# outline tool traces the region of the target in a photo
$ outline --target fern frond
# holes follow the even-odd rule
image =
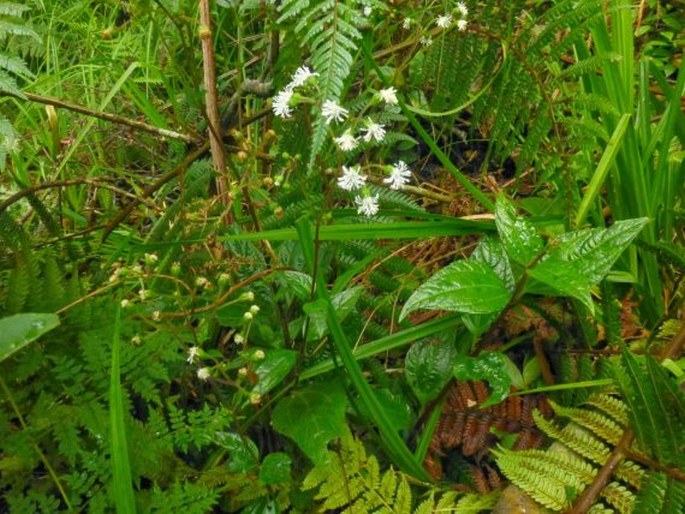
[[[607,417],[599,413],[585,409],[564,407],[553,402],[549,402],[557,415],[567,417],[582,427],[599,436],[604,440],[614,445],[618,444],[618,442],[623,434],[623,430],[621,426]]]

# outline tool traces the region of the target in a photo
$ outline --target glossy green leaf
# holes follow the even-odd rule
[[[452,374],[453,363],[456,356],[456,351],[453,345],[445,343],[435,344],[426,341],[413,344],[405,356],[405,375],[410,386],[423,406],[437,396],[449,380]]]
[[[617,221],[611,227],[604,229],[592,229],[576,231],[562,235],[550,243],[550,250],[547,257],[534,268],[536,269],[546,271],[562,263],[572,263],[574,269],[578,275],[582,276],[589,286],[595,285],[604,278],[619,257],[632,241],[636,238],[647,223],[647,217],[629,220]]]
[[[515,280],[507,254],[503,245],[498,239],[492,236],[484,236],[470,257],[470,260],[481,262],[489,265],[502,280],[506,284],[508,291],[513,291],[515,286]]]
[[[442,269],[431,277],[413,293],[406,303],[400,315],[400,321],[409,313],[418,309],[432,309],[475,314],[486,314],[500,311],[509,301],[510,295],[504,283],[490,266],[484,263],[471,260],[459,260]]]
[[[534,226],[522,217],[516,215],[516,211],[515,206],[502,195],[497,198],[495,213],[495,221],[500,238],[503,243],[507,253],[512,260],[524,266],[530,263],[544,251],[544,240],[538,235],[537,230]]]
[[[228,469],[233,472],[245,473],[253,469],[259,464],[259,452],[257,447],[251,439],[232,432],[219,432],[215,434],[214,441],[219,445],[227,449],[229,454]]]
[[[23,347],[34,341],[44,334],[57,327],[60,323],[59,317],[55,314],[49,313],[22,313],[0,319],[0,362],[1,362]]]
[[[619,221],[607,229],[592,229],[570,232],[559,237],[550,243],[550,252],[528,273],[534,280],[526,285],[526,291],[534,293],[569,296],[579,299],[592,313],[593,307],[589,292],[591,288],[605,277],[621,254],[640,232],[647,222],[646,218]]]
[[[265,350],[265,358],[259,362],[254,371],[259,378],[258,383],[253,387],[253,392],[261,394],[265,394],[284,380],[293,368],[297,359],[297,351],[281,349],[275,349],[271,350]]]
[[[281,452],[268,454],[263,460],[260,468],[259,479],[264,485],[275,485],[289,482],[291,477],[291,468],[292,460],[288,454]]]
[[[289,270],[287,270],[279,273],[279,276],[283,281],[289,293],[291,293],[301,300],[305,300],[310,297],[312,290],[312,281],[310,275],[300,272]]]
[[[479,407],[484,408],[499,403],[509,395],[511,384],[511,379],[507,369],[507,360],[502,354],[493,352],[485,352],[476,357],[462,356],[457,357],[453,369],[453,374],[456,379],[461,380],[483,380],[488,383],[491,393],[490,397]]]
[[[333,439],[343,435],[346,427],[345,419],[346,401],[346,395],[344,389],[336,382],[325,382],[311,385],[284,398],[274,408],[272,420],[273,427],[279,432],[292,439],[315,464],[320,464],[325,461],[327,452],[327,444]]]

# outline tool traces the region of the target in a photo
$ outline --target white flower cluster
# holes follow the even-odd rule
[[[465,3],[460,1],[456,5],[456,11],[459,13],[460,19],[456,21],[457,30],[464,32],[468,26],[467,15],[468,17],[469,11]],[[435,23],[438,28],[445,29],[449,28],[453,23],[454,19],[451,13],[446,13],[437,17]]]
[[[291,117],[293,108],[296,103],[292,101],[295,93],[295,89],[304,86],[310,78],[320,75],[314,72],[307,66],[301,66],[296,70],[288,84],[272,98],[272,109],[275,115],[285,119]]]

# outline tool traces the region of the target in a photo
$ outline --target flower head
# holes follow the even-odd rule
[[[197,377],[201,380],[205,381],[209,379],[211,375],[210,370],[210,368],[206,367],[204,367],[197,370]]]
[[[458,30],[462,32],[465,31],[468,25],[468,21],[464,19],[461,19],[457,21],[457,26]]]
[[[425,47],[432,45],[433,41],[431,37],[427,36],[425,36],[420,40],[420,44]]]
[[[194,364],[195,360],[198,355],[199,351],[199,347],[195,346],[193,346],[189,348],[188,352],[188,356],[186,360],[189,364]]]
[[[383,140],[386,134],[386,132],[383,125],[376,123],[369,119],[367,123],[366,127],[360,130],[365,131],[363,138],[366,142],[370,142],[372,139],[379,142]]]
[[[355,149],[358,145],[358,141],[356,137],[352,133],[350,129],[348,129],[340,136],[334,139],[336,143],[337,143],[341,150],[346,151],[351,151]]]
[[[395,105],[399,102],[396,95],[397,91],[393,86],[388,88],[379,90],[379,95],[382,101],[389,105]]]
[[[292,89],[288,89],[286,88],[277,94],[272,100],[273,102],[272,109],[275,115],[280,117],[284,119],[289,118],[292,114],[292,109],[290,106],[290,102],[292,98],[293,94]]]
[[[370,6],[366,6],[365,8],[364,6],[363,12],[364,16],[369,17],[372,13],[372,9]]]
[[[407,17],[405,17],[402,24],[402,28],[406,30],[408,30],[411,26],[412,22],[411,18]]]
[[[336,101],[330,100],[326,100],[323,104],[321,112],[322,116],[326,119],[326,123],[329,124],[333,121],[340,122],[346,118],[348,114],[348,110],[339,105]]]
[[[305,66],[301,66],[296,70],[291,79],[291,82],[286,86],[286,90],[292,90],[305,84],[309,78],[319,76],[319,74],[315,72],[311,71],[309,67]]]
[[[467,5],[466,7],[465,3],[460,1],[459,3],[458,1],[456,7],[460,14],[464,17],[468,16],[469,11]]]
[[[391,173],[389,177],[384,179],[383,182],[390,185],[388,186],[394,190],[400,190],[405,184],[409,183],[411,175],[411,171],[406,164],[402,161],[398,161],[391,169]]]
[[[362,187],[366,183],[367,177],[361,174],[359,166],[353,166],[351,167],[343,166],[343,175],[337,179],[338,186],[345,190],[350,191],[356,190]]]
[[[451,24],[453,19],[451,15],[449,14],[439,16],[436,20],[436,23],[437,27],[444,29],[448,28]]]
[[[378,199],[378,195],[369,195],[363,196],[359,195],[355,197],[355,202],[357,206],[357,213],[362,214],[368,216],[372,216],[376,214],[379,210]]]

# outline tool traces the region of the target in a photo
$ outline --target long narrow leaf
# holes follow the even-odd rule
[[[120,338],[121,308],[117,302],[112,343],[112,355],[110,383],[110,422],[112,449],[111,448],[114,496],[116,509],[118,514],[136,514],[134,496],[124,420],[123,396],[120,378]]]

